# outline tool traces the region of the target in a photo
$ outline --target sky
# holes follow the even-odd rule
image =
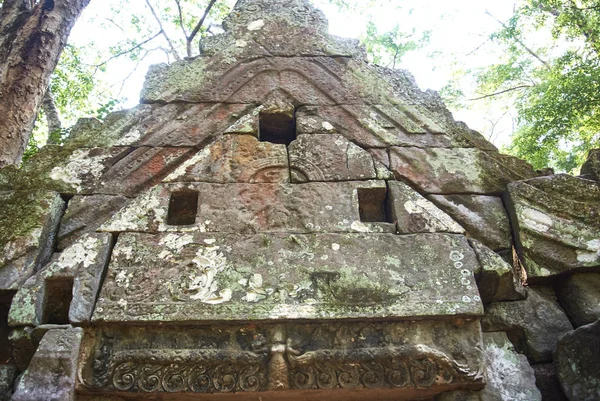
[[[388,31],[397,24],[409,31],[414,28],[417,32],[430,31],[430,43],[420,50],[409,53],[397,67],[411,71],[421,89],[441,90],[452,76],[453,68],[451,60],[459,58],[465,68],[476,68],[492,63],[495,56],[487,50],[485,45],[490,34],[499,28],[499,24],[486,11],[499,20],[505,21],[511,16],[515,0],[381,0],[367,12],[356,16],[341,12],[325,0],[312,0],[314,4],[323,10],[330,22],[330,33],[338,36],[360,38],[364,33],[369,15],[375,22],[380,32]],[[119,8],[120,0],[92,1],[74,28],[70,39],[72,43],[80,45],[95,41],[95,46],[106,46],[126,37],[139,37],[139,32],[129,30],[125,11],[116,15],[110,6]],[[111,62],[106,77],[114,92],[120,92],[120,96],[128,98],[122,107],[134,107],[139,101],[139,94],[149,65],[166,61],[163,51],[150,54],[132,73],[136,65],[125,57]],[[489,130],[489,110],[478,110],[475,106],[475,110],[452,110],[456,119],[464,121],[472,128],[485,133]],[[505,121],[497,127],[493,141],[498,146],[508,143],[512,127]],[[141,24],[150,31],[158,30],[151,18]],[[133,9],[145,8],[144,0],[130,0]],[[236,0],[228,0],[232,5]],[[181,35],[178,31],[171,35]],[[192,10],[197,13],[203,10]]]

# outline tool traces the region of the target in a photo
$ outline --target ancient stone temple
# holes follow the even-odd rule
[[[590,161],[585,177],[541,174],[523,161],[500,153],[478,133],[453,119],[435,92],[420,92],[409,73],[370,65],[357,41],[329,36],[324,15],[305,0],[240,0],[224,23],[225,32],[202,42],[202,57],[151,68],[138,107],[110,115],[105,121],[81,119],[64,146],[47,146],[20,169],[4,168],[0,174],[0,399],[103,401],[144,400],[456,400],[478,401],[600,400],[600,190],[595,162]]]

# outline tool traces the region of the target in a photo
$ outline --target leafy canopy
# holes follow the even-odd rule
[[[500,29],[489,38],[501,55],[498,62],[481,69],[463,73],[473,77],[479,95],[466,102],[456,83],[445,88],[443,94],[453,102],[462,104],[480,102],[502,105],[506,111],[514,116],[514,131],[511,143],[505,150],[530,162],[537,168],[552,167],[561,171],[576,172],[591,148],[600,147],[600,0],[524,0],[515,10],[511,19],[506,22],[498,21]]]

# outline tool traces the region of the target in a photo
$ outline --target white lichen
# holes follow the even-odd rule
[[[81,264],[85,269],[97,262],[98,258],[99,245],[100,239],[89,236],[84,236],[84,237],[63,251],[58,261],[59,265],[64,268],[70,268]]]
[[[553,225],[553,221],[551,217],[537,210],[529,208],[523,208],[520,214],[521,222],[522,226],[526,227],[534,231],[541,232],[547,232]]]
[[[249,23],[247,27],[249,29],[247,30],[254,31],[259,30],[263,28],[265,24],[264,20],[260,19],[262,20],[257,20]]]
[[[322,128],[328,131],[330,131],[334,130],[334,126],[330,123],[326,121],[325,120],[322,124]]]
[[[371,231],[371,229],[363,223],[359,221],[353,221],[351,225],[351,229],[357,232],[366,233],[372,232]]]
[[[61,181],[74,187],[78,193],[82,191],[83,176],[90,175],[97,179],[100,177],[105,167],[104,161],[112,156],[106,153],[94,156],[89,155],[90,149],[78,149],[72,153],[67,164],[55,167],[50,173],[50,178],[57,181]]]
[[[193,293],[190,297],[190,299],[199,301],[208,304],[218,304],[230,301],[232,297],[232,291],[229,289],[218,290],[217,276],[222,273],[227,269],[227,260],[223,253],[219,252],[219,246],[211,246],[209,247],[200,247],[192,261],[197,267],[189,276],[190,282],[187,291]]]
[[[178,181],[181,177],[186,175],[189,169],[196,165],[201,164],[209,160],[210,160],[210,147],[206,147],[201,150],[183,163],[163,180],[163,182],[174,182]]]
[[[131,131],[130,131],[120,139],[116,142],[115,146],[127,146],[132,144],[139,140],[141,136],[141,132],[139,130],[135,129]]]

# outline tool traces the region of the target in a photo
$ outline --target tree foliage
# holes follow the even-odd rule
[[[551,166],[561,171],[574,172],[583,162],[589,149],[600,146],[600,0],[524,0],[508,22],[498,21],[500,28],[490,39],[503,52],[499,62],[477,71],[469,71],[474,75],[479,95],[470,100],[474,102],[504,102],[506,108],[515,111],[515,126],[511,145],[505,150],[529,161],[537,168]],[[463,94],[451,91],[457,86],[449,86],[445,94],[455,99]]]

